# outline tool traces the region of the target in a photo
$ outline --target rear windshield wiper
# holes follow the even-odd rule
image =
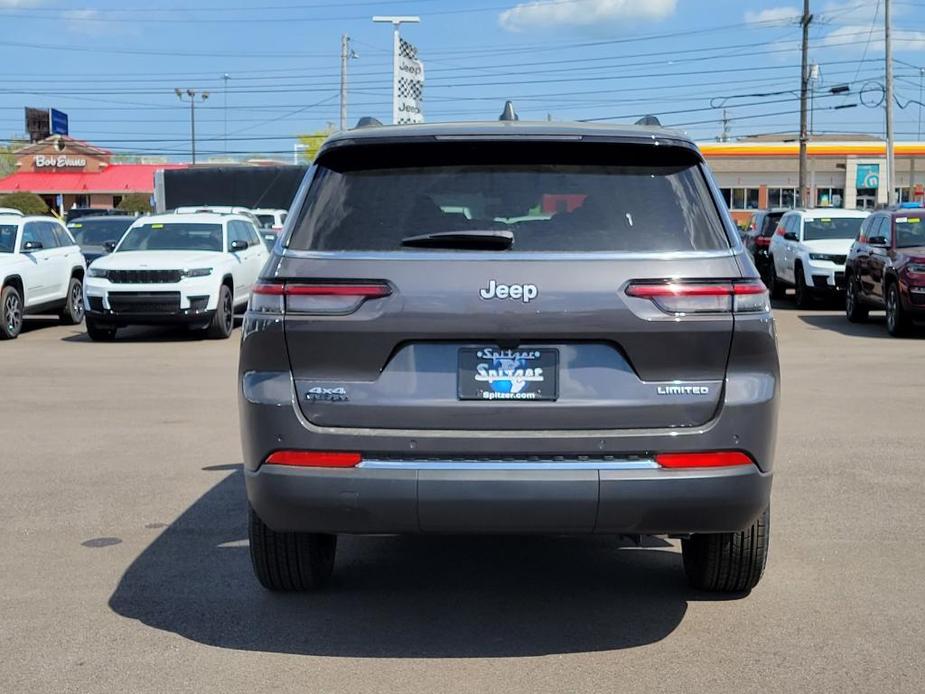
[[[503,250],[508,249],[513,245],[514,239],[513,232],[506,230],[470,230],[466,231],[458,231],[438,232],[407,237],[401,240],[402,246],[454,249],[494,250]]]

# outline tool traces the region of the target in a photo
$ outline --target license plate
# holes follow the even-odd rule
[[[463,400],[511,401],[548,401],[557,399],[558,371],[558,350],[529,348],[505,349],[494,347],[460,349],[458,357],[458,399]]]

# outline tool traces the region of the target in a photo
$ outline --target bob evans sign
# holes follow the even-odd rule
[[[34,156],[34,164],[35,168],[84,168],[87,164],[87,160],[82,157],[72,157],[64,154],[58,155],[43,155],[39,154]]]

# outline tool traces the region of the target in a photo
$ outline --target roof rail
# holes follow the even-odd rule
[[[500,115],[498,120],[503,121],[515,121],[520,119],[511,100],[506,101],[502,112]]]
[[[356,129],[371,127],[380,127],[384,124],[373,116],[365,116],[360,118],[355,126],[355,130]]]
[[[661,124],[659,120],[655,115],[648,114],[636,121],[635,125],[642,126],[648,126],[661,127]]]

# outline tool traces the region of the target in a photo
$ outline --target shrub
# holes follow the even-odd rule
[[[0,207],[5,207],[17,209],[26,215],[43,215],[48,213],[49,209],[45,202],[39,195],[29,192],[15,192],[0,197]]]

